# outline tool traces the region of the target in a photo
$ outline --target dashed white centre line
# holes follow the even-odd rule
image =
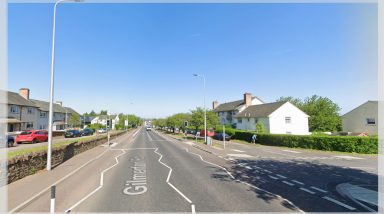
[[[322,197],[322,198],[337,204],[346,208],[350,210],[356,210],[356,208],[352,207],[341,202],[331,198],[327,196],[326,196]]]
[[[279,178],[269,175],[269,177],[275,180],[277,180]]]
[[[237,152],[241,152],[241,153],[245,152],[245,151],[234,149],[230,149],[233,151]]]
[[[286,181],[281,181],[284,183],[290,186],[294,186],[294,184]]]
[[[249,169],[253,169],[251,167],[247,166],[245,166],[245,168],[251,170]]]
[[[315,194],[316,193],[312,191],[305,188],[298,188],[301,190],[311,194]]]
[[[285,179],[288,178],[284,176],[279,174],[277,174],[275,175],[281,178]]]
[[[305,184],[301,182],[296,180],[291,180],[292,182],[302,185],[303,185]]]
[[[309,187],[320,192],[326,193],[328,192],[324,190],[313,186]]]
[[[281,150],[283,151],[293,153],[298,153],[296,154],[300,153],[301,153],[301,152],[289,150]]]

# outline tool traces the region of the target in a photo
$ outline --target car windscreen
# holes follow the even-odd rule
[[[25,131],[23,132],[21,132],[20,135],[29,135],[33,132]]]

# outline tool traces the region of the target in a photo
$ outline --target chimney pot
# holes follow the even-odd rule
[[[218,101],[214,101],[213,104],[213,109],[216,109],[217,108],[219,104]]]
[[[244,96],[244,103],[246,107],[253,105],[252,104],[252,94],[250,93],[245,93]]]
[[[20,88],[19,91],[19,95],[23,97],[24,99],[29,100],[30,90],[31,89],[25,88]]]

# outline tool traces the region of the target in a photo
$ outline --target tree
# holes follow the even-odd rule
[[[338,113],[341,109],[339,106],[328,98],[314,95],[306,98],[302,106],[302,110],[307,113],[310,117],[309,118],[309,130],[312,131],[322,132],[329,131],[341,131],[341,118]]]
[[[291,96],[287,96],[289,97],[281,97],[275,101],[280,102],[287,102],[287,101],[291,103],[297,107],[301,109],[301,108],[303,104],[302,100],[298,98],[295,98]]]
[[[68,125],[70,125],[72,127],[77,126],[81,124],[80,117],[81,116],[75,113],[74,113],[72,114],[71,115],[68,121]]]
[[[99,115],[107,115],[108,114],[107,110],[101,110]]]
[[[195,110],[191,110],[191,120],[190,125],[196,129],[194,130],[204,129],[204,110],[201,108],[196,108]],[[216,126],[220,124],[218,115],[217,114],[217,113],[212,110],[208,110],[206,113],[207,125],[207,129],[216,127]]]
[[[264,124],[262,122],[258,121],[256,125],[256,132],[259,133],[265,133],[266,131]]]

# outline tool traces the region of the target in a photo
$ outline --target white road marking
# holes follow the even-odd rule
[[[294,186],[294,184],[286,181],[281,181],[284,183],[290,186]]]
[[[288,178],[284,176],[279,174],[277,174],[275,175],[281,178],[285,179]]]
[[[258,169],[262,169],[262,168],[255,166],[253,166],[253,168]]]
[[[243,167],[250,170],[252,169],[252,167],[248,166]]]
[[[355,159],[358,160],[365,159],[363,158],[356,157],[350,156],[334,156],[334,157],[344,159],[351,160]]]
[[[197,213],[195,211],[195,205],[193,203],[191,206],[191,210],[192,214],[193,214]]]
[[[243,174],[242,176],[241,174],[241,177],[248,178],[250,177],[248,176]]]
[[[234,149],[230,149],[233,151],[237,152],[241,152],[241,153],[245,152],[245,151]]]
[[[263,171],[269,173],[273,173],[271,171],[267,170],[264,169]]]
[[[292,182],[302,185],[303,185],[305,184],[301,182],[296,180],[291,180]]]
[[[242,158],[248,158],[252,157],[252,156],[245,154],[227,154],[228,156]]]
[[[192,204],[192,201],[187,197],[179,190],[172,184],[169,181],[171,175],[173,170],[171,170],[173,169],[161,161],[162,157],[163,159],[163,155],[158,152],[158,148],[155,149],[157,150],[153,151],[160,156],[158,160],[159,163],[163,165],[169,169],[169,173],[167,179],[166,178],[166,183],[170,186],[185,199],[188,203]]]
[[[239,163],[238,165],[243,167],[247,165],[247,163]]]
[[[269,175],[269,177],[275,180],[277,180],[279,178]]]
[[[352,207],[341,202],[331,198],[327,196],[326,196],[322,197],[322,198],[337,204],[346,208],[350,210],[356,210],[356,208]]]
[[[253,188],[267,193],[278,197],[279,198],[285,201],[290,204],[290,205],[294,207],[300,212],[304,214],[306,213],[290,201],[287,199],[286,199],[279,195],[275,194],[263,189],[257,187],[253,185],[246,182],[239,180],[235,180],[242,183]]]
[[[301,152],[290,150],[281,150],[283,151],[293,153],[298,153],[296,154],[300,153],[301,153]]]
[[[109,167],[101,172],[100,183],[98,187],[93,191],[86,196],[84,197],[79,201],[68,209],[67,208],[66,213],[72,210],[82,203],[84,201],[94,194],[95,193],[100,189],[103,187],[104,179],[104,173],[111,169],[119,164],[118,158],[126,153],[124,150],[121,150],[123,153],[115,157],[115,159],[116,163],[113,165]]]
[[[313,186],[309,187],[320,192],[326,193],[328,192],[324,190]]]
[[[141,129],[140,129],[136,131],[132,136],[135,137],[137,134]]]
[[[308,189],[304,188],[298,188],[301,190],[311,194],[315,194],[316,193]]]
[[[276,152],[266,149],[260,149],[263,151],[270,153],[282,155],[290,157],[296,158],[296,156],[285,154],[287,153]]]
[[[62,178],[60,179],[56,182],[50,185],[49,186],[38,193],[21,204],[16,207],[10,211],[8,212],[11,213],[15,212],[29,203],[38,197],[45,192],[49,190],[50,190],[51,186],[53,186],[57,185],[75,173],[81,169],[86,166],[93,161],[99,158],[103,155],[110,150],[106,150],[99,155],[93,159],[90,160],[78,168],[73,171]]]
[[[152,137],[150,136],[148,132],[146,132],[147,135],[150,141],[153,141]]]

